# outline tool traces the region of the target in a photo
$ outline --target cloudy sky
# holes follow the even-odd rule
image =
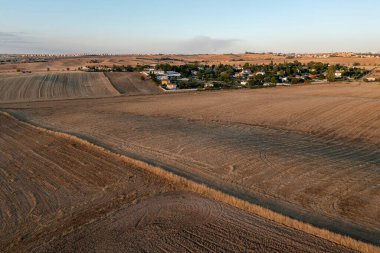
[[[316,1],[302,0],[149,0],[142,1],[132,0],[6,0],[0,0],[0,53],[180,53],[184,54],[199,53],[241,53],[247,51],[261,52],[265,51],[284,52],[322,52],[345,51],[380,52],[380,14],[380,0],[320,0]]]

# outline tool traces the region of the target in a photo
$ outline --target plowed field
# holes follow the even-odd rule
[[[380,87],[354,83],[230,92],[211,92],[158,96],[130,97],[69,102],[48,102],[36,104],[28,108],[21,105],[10,105],[8,109],[26,119],[47,127],[72,133],[115,151],[162,167],[194,180],[309,223],[380,245],[380,176],[379,172],[380,162]]]
[[[0,75],[0,102],[12,102],[42,100],[55,99],[61,99],[85,97],[98,97],[115,96],[119,94],[113,87],[103,73],[60,73],[43,73],[19,75]]]
[[[137,73],[117,72],[109,72],[105,74],[109,79],[112,84],[121,94],[130,95],[139,95],[158,94],[162,93],[160,89],[153,81],[149,80],[141,80],[141,74]]]
[[[194,252],[211,251],[225,252],[238,251],[273,252],[352,252],[346,248],[245,212],[227,205],[187,192],[182,185],[178,185],[158,176],[149,173],[137,165],[120,160],[117,156],[90,145],[77,139],[73,139],[22,123],[0,113],[0,252],[110,252],[143,251],[153,252],[182,251]]]

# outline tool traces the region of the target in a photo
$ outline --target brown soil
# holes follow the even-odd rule
[[[106,77],[110,80],[111,84],[122,94],[129,95],[141,95],[156,94],[160,94],[161,90],[153,81],[149,80],[141,80],[141,74],[137,73],[129,73],[121,72],[123,73],[113,72],[108,72],[110,73],[105,73]]]
[[[110,252],[141,251],[151,252],[164,251],[186,251],[195,252],[206,251],[305,252],[351,252],[348,249],[319,238],[264,219],[224,204],[185,191],[184,187],[148,172],[134,164],[126,162],[107,152],[75,139],[71,139],[20,122],[10,117],[0,114],[0,247],[3,252]]]
[[[57,72],[53,73],[45,72],[47,73],[33,74],[0,75],[0,102],[32,101],[37,100],[60,99],[87,97],[94,97],[115,96],[119,94],[113,87],[103,73],[73,73],[75,72],[61,73]]]
[[[78,251],[127,252],[230,252],[300,252],[345,252],[349,250],[331,244],[327,244],[314,237],[305,237],[303,233],[286,228],[240,211],[236,209],[196,195],[185,193],[170,193],[155,196],[129,208],[126,208],[114,213],[106,219],[82,228],[76,232],[43,246],[39,251],[44,252],[70,252],[69,244]]]
[[[226,92],[211,92],[158,96],[131,97],[63,102],[47,102],[30,105],[2,105],[22,117],[47,127],[72,133],[120,153],[160,166],[196,181],[201,182],[228,193],[313,224],[366,241],[379,244],[380,232],[380,213],[379,209],[380,197],[379,153],[380,137],[379,99],[380,91],[378,86],[351,83],[341,84]]]

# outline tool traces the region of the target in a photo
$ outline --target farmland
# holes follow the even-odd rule
[[[157,96],[105,98],[94,100],[77,100],[73,103],[65,101],[43,102],[25,106],[21,104],[3,105],[8,111],[26,120],[45,127],[73,134],[121,154],[156,165],[196,181],[311,224],[377,244],[380,232],[379,216],[380,176],[378,172],[379,162],[380,125],[379,110],[380,87],[361,83],[340,83],[325,85],[227,92],[206,92]]]
[[[58,73],[43,73],[20,75],[22,74],[6,75],[0,76],[0,101],[28,101],[52,99],[63,99],[68,98],[91,97],[114,96],[119,95],[119,94],[113,87],[103,73]]]
[[[194,251],[223,251],[253,249],[260,251],[349,251],[339,245],[371,252],[344,239],[307,228],[304,223],[379,246],[380,230],[380,175],[378,169],[380,165],[380,86],[361,82],[344,82],[251,90],[215,91],[163,94],[151,80],[142,80],[138,73],[96,73],[74,72],[47,72],[28,74],[1,74],[0,110],[14,115],[17,119],[0,114],[0,168],[1,178],[0,229],[0,246],[8,252],[33,250],[38,252],[67,251],[84,249],[121,251],[128,249],[154,251],[159,248],[163,251],[181,247]],[[265,208],[290,218],[274,218],[266,212],[254,212],[230,198]],[[146,169],[148,165],[188,180],[184,183]],[[188,225],[190,216],[201,223]],[[158,244],[147,244],[147,238],[154,238]],[[197,190],[200,184],[210,190]],[[261,233],[264,226],[268,233]]]
[[[147,55],[143,56],[139,55],[100,56],[86,57],[70,57],[59,59],[51,59],[46,62],[24,63],[5,64],[0,66],[0,72],[14,72],[18,69],[25,69],[33,71],[44,71],[48,68],[55,71],[61,71],[69,68],[73,70],[83,66],[111,66],[115,65],[120,66],[125,65],[129,65],[133,66],[151,64],[161,64],[166,63],[174,65],[182,65],[188,63],[199,63],[211,65],[215,64],[242,65],[246,63],[255,64],[268,64],[272,61],[276,63],[292,62],[296,60],[302,63],[308,63],[312,61],[333,64],[339,64],[347,66],[351,66],[354,64],[370,69],[380,65],[380,57],[363,58],[345,55],[341,55],[334,57],[322,57],[326,54],[308,55],[301,55],[296,58],[290,58],[285,55],[278,55],[265,53],[259,54],[231,54],[219,55],[215,54],[199,55]]]
[[[141,80],[141,75],[137,73],[115,72],[111,73],[109,72],[105,74],[110,81],[113,85],[121,94],[130,95],[140,95],[157,94],[161,93],[160,87],[159,89],[156,84],[150,80]]]
[[[195,194],[187,186],[158,175],[153,174],[139,164],[125,159],[79,139],[53,132],[21,122],[5,114],[0,114],[0,145],[1,149],[0,178],[0,247],[3,252],[63,252],[82,251],[110,251],[114,252],[137,251],[175,251],[179,249],[195,252],[204,251],[244,251],[248,249],[258,252],[278,251],[297,252],[354,252],[346,248],[322,239],[268,220],[233,207]]]

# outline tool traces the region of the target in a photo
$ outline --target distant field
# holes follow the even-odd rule
[[[232,207],[186,191],[185,187],[162,177],[150,173],[138,165],[120,160],[118,156],[108,153],[85,142],[25,124],[0,113],[0,252],[117,252],[146,251],[151,252],[170,251],[174,252],[183,251],[197,252],[208,251],[226,252],[237,251],[276,252],[354,252],[347,248]]]
[[[141,80],[142,75],[138,73],[116,72],[110,72],[105,74],[109,79],[112,84],[121,94],[130,95],[138,95],[159,94],[163,91],[151,80]]]
[[[333,84],[220,92],[203,92],[157,96],[107,98],[93,100],[57,101],[31,105],[13,105],[13,112],[39,125],[76,134],[117,152],[160,166],[184,176],[287,214],[307,222],[378,244],[380,236],[380,189],[379,185],[380,147],[380,86],[360,83]]]
[[[336,57],[320,58],[304,57],[293,59],[288,59],[284,56],[276,56],[268,54],[232,54],[218,55],[211,54],[207,55],[127,55],[121,56],[89,57],[67,58],[56,60],[52,60],[48,62],[9,64],[0,65],[0,72],[16,72],[17,69],[25,69],[35,71],[45,71],[49,67],[51,70],[60,71],[68,69],[75,70],[82,66],[97,66],[130,65],[134,66],[139,65],[149,64],[168,63],[174,65],[178,65],[197,62],[201,64],[218,64],[243,65],[247,62],[253,64],[268,64],[272,61],[275,63],[291,62],[296,60],[305,63],[311,62],[311,61],[351,66],[355,63],[359,63],[359,65],[370,69],[376,65],[380,65],[380,58],[368,58],[346,57]],[[92,59],[96,59],[99,63],[91,63]]]
[[[18,74],[13,76],[11,75],[0,75],[0,102],[8,102],[12,101],[16,102],[23,101],[28,101],[54,99],[76,98],[83,97],[96,97],[115,96],[119,94],[113,87],[103,73],[86,73],[82,72],[74,73],[53,73],[45,72],[47,73],[25,74],[22,75]]]

